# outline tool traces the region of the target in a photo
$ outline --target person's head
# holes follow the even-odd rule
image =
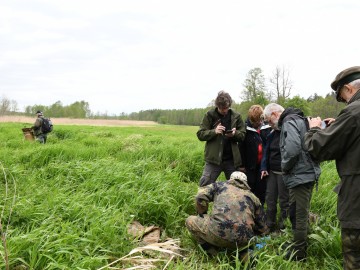
[[[36,113],[37,116],[39,117],[43,116],[43,114],[39,109]]]
[[[226,115],[228,112],[229,108],[230,108],[232,103],[232,99],[230,95],[226,92],[224,91],[220,91],[217,96],[215,100],[215,106],[216,106],[219,113],[223,115]]]
[[[278,129],[278,122],[281,115],[284,110],[284,108],[280,105],[276,103],[271,103],[264,107],[264,118],[273,129]]]
[[[238,171],[234,171],[230,176],[230,180],[235,180],[239,182],[248,189],[250,190],[250,188],[247,181],[247,177],[245,173]]]
[[[331,88],[336,92],[336,97],[337,101],[342,102],[346,102],[347,104],[354,95],[360,88],[360,66],[355,66],[346,69],[342,71],[338,74],[337,75],[334,80],[331,84]]]
[[[258,128],[261,126],[264,120],[263,108],[259,105],[252,105],[248,111],[248,118],[252,126],[253,127],[257,129]]]

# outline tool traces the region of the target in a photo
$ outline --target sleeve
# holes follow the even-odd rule
[[[208,208],[209,202],[212,202],[214,199],[215,190],[217,185],[215,183],[200,188],[198,192],[195,200],[196,210],[198,214],[203,214],[207,212]]]
[[[289,120],[283,124],[282,130],[281,132],[283,137],[282,141],[281,150],[281,167],[284,172],[288,172],[294,167],[298,160],[300,153],[301,155],[302,143],[300,129],[297,124],[299,123],[294,120]]]
[[[336,159],[341,159],[346,153],[348,148],[355,144],[357,138],[352,134],[359,134],[359,123],[357,123],[357,117],[354,117],[351,113],[344,110],[339,115],[337,119],[330,126],[325,129],[313,128],[308,131],[305,135],[304,142],[304,146],[306,150],[310,153],[310,155],[319,161],[322,161]]]
[[[213,121],[212,120],[211,116],[207,113],[206,113],[201,123],[198,131],[197,132],[197,136],[200,141],[207,141],[211,140],[217,136],[217,135],[215,132],[215,127],[217,126],[212,126]]]
[[[254,220],[255,224],[254,229],[254,233],[257,235],[263,235],[268,233],[269,231],[268,227],[266,224],[266,218],[264,210],[259,200],[258,202],[254,204],[256,205],[254,216],[255,216]]]
[[[271,132],[267,137],[267,138],[263,147],[263,153],[261,161],[260,170],[261,171],[267,171],[267,163],[269,152],[270,144],[272,140],[272,136],[273,132]]]

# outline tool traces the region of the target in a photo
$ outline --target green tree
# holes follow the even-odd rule
[[[254,68],[249,71],[245,80],[244,85],[243,83],[244,88],[242,92],[242,99],[245,101],[249,101],[255,103],[253,104],[258,103],[259,100],[264,100],[265,96],[266,98],[265,78],[262,72],[261,68]]]
[[[284,104],[282,104],[285,108],[290,107],[292,107],[297,108],[302,110],[305,116],[310,116],[312,112],[311,113],[311,109],[307,101],[308,100],[306,100],[298,95],[297,95],[292,98],[287,100],[286,100]]]
[[[316,98],[314,98],[314,101],[310,102],[310,106],[313,116],[320,116],[322,119],[332,117],[330,118],[335,118],[339,113],[345,106],[345,103],[341,103],[336,100],[336,96],[334,92],[333,92],[329,94],[324,98],[320,96],[316,96]]]

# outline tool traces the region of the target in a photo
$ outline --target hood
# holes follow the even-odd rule
[[[280,130],[285,118],[289,115],[294,115],[294,114],[299,116],[303,118],[304,118],[304,113],[299,109],[297,108],[290,107],[286,108],[280,116],[278,124]]]

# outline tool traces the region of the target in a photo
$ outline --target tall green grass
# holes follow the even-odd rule
[[[178,126],[130,127],[56,126],[54,130],[48,137],[48,143],[44,145],[24,140],[21,130],[27,123],[0,124],[0,160],[5,172],[0,176],[1,196],[0,203],[3,223],[10,223],[5,237],[10,261],[0,260],[0,268],[5,270],[6,264],[12,269],[92,269],[99,268],[129,253],[136,245],[127,234],[127,227],[134,219],[145,225],[156,225],[162,228],[161,238],[181,238],[181,247],[185,249],[185,259],[172,262],[167,269],[242,269],[247,266],[234,254],[220,254],[214,258],[209,258],[197,245],[190,236],[184,225],[186,217],[195,213],[193,202],[204,163],[203,157],[204,143],[198,141],[195,134],[198,127]],[[339,180],[333,163],[327,162],[322,165],[323,173],[320,180],[318,193],[314,191],[311,211],[320,215],[320,221],[311,225],[311,233],[309,237],[309,258],[305,263],[290,262],[283,259],[283,254],[280,247],[283,242],[291,238],[290,228],[280,236],[269,239],[265,248],[255,252],[255,269],[341,269],[341,257],[340,232],[336,215],[336,195],[331,190]],[[14,194],[16,198],[15,205],[11,204]],[[3,257],[5,251],[2,245],[0,252]],[[5,183],[8,188],[7,198],[5,192]]]

